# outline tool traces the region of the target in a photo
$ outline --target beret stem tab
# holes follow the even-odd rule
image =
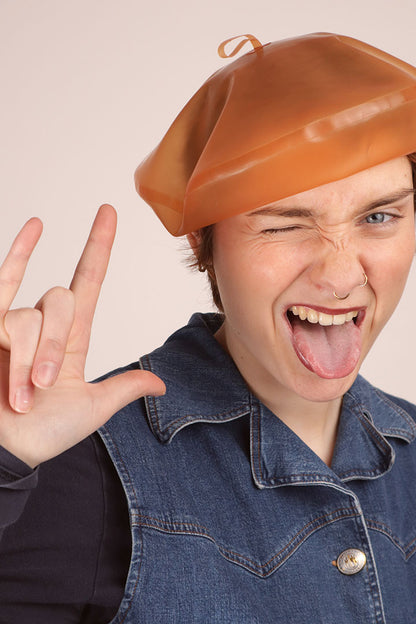
[[[229,38],[221,43],[218,47],[218,55],[222,58],[230,58],[236,55],[242,48],[246,43],[252,43],[253,49],[257,49],[262,47],[262,45],[258,39],[254,36],[250,34],[246,34],[244,35],[240,35]],[[238,43],[232,51],[226,54],[225,47],[231,42],[242,38],[244,39]]]

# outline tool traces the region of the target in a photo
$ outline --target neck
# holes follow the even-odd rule
[[[272,396],[263,396],[255,392],[256,396],[278,417],[329,466],[331,465],[337,434],[338,425],[342,402],[342,397],[326,402],[309,401],[296,395],[292,397],[282,397],[278,389]]]
[[[281,384],[259,365],[248,364],[244,357],[236,357],[222,326],[216,335],[216,339],[231,356],[253,394],[281,420],[327,464],[331,465],[336,440],[338,424],[342,403],[342,395],[325,401],[308,400]]]

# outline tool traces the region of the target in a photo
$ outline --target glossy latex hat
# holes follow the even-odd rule
[[[135,181],[138,192],[152,207],[168,230],[175,235],[182,235],[201,227],[289,196],[348,176],[388,160],[416,151],[416,68],[358,40],[334,34],[319,33],[263,45],[248,35],[255,48],[211,76],[185,106],[157,147],[136,170]]]

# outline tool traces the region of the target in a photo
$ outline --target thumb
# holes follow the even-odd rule
[[[98,383],[91,384],[91,390],[93,394],[96,415],[102,424],[121,408],[137,399],[147,395],[159,396],[165,394],[166,390],[165,385],[161,379],[149,371],[136,370],[126,372],[104,380]]]

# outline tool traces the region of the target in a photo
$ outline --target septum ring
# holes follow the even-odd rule
[[[351,292],[347,293],[345,296],[340,296],[334,291],[333,290],[333,295],[336,299],[340,300],[344,300],[348,298],[350,296]],[[358,285],[358,287],[364,287],[366,286],[368,282],[368,278],[365,272],[363,272],[364,280],[364,282],[363,283]]]

